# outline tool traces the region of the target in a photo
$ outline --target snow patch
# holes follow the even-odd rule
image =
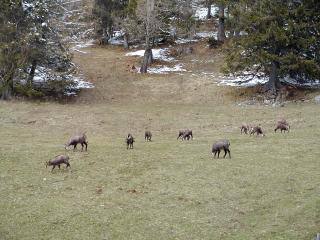
[[[73,77],[73,79],[72,79],[76,84],[74,88],[78,90],[83,89],[90,89],[95,87],[94,84],[83,80],[82,78],[78,77]]]
[[[264,84],[268,82],[269,78],[265,76],[261,73],[259,73],[253,76],[251,72],[245,71],[242,76],[234,77],[222,77],[223,79],[224,80],[220,81],[219,85],[223,85],[241,87],[250,87],[255,86],[260,84]],[[293,78],[289,76],[287,76],[281,79],[280,78],[280,82],[286,83],[294,86],[298,86],[304,88],[314,88],[312,89],[320,88],[320,80],[298,79]]]
[[[170,72],[186,72],[186,69],[184,69],[182,64],[177,64],[176,66],[170,67],[162,65],[157,66],[153,67],[149,67],[148,69],[148,73],[153,74],[168,74]]]
[[[199,6],[195,8],[195,18],[199,20],[206,20],[207,18],[207,13],[208,9],[205,7],[199,7]],[[219,8],[213,5],[211,5],[211,15],[214,16],[218,13]]]
[[[63,78],[56,76],[57,80],[62,80],[69,81],[73,83],[72,86],[65,89],[65,94],[69,96],[74,95],[76,95],[79,90],[84,89],[88,89],[96,87],[92,83],[85,81],[82,77],[76,76],[72,74],[68,74],[63,76]],[[34,83],[39,84],[49,81],[53,78],[53,76],[50,70],[44,67],[39,67],[35,70],[35,74],[33,80]]]
[[[282,79],[279,81],[290,84],[291,85],[302,87],[309,88],[320,88],[320,80],[318,79],[314,80],[304,79],[296,79],[289,76],[287,76]]]
[[[224,78],[218,85],[236,86],[239,87],[250,87],[254,86],[268,82],[268,78],[259,73],[253,76],[248,72],[244,72],[244,75],[235,77],[224,77]]]
[[[94,45],[94,40],[89,40],[89,41],[81,43],[79,43],[72,48],[72,50],[84,48],[89,47]]]
[[[169,49],[167,48],[163,49],[152,49],[153,58],[158,60],[167,61],[169,62],[174,61],[174,58],[169,56]],[[126,54],[124,55],[126,56],[136,56],[143,57],[145,52],[145,50],[139,50],[134,52],[130,52]]]
[[[124,33],[121,29],[120,31],[115,31],[114,30],[113,35],[114,36],[109,39],[109,43],[113,45],[123,45],[124,41],[123,39]]]
[[[217,32],[207,31],[202,32],[196,33],[196,37],[201,38],[206,38],[215,37],[213,38],[217,39]]]
[[[175,43],[178,44],[182,44],[194,42],[198,42],[200,40],[198,39],[191,39],[181,38],[177,38],[179,39],[175,40]]]

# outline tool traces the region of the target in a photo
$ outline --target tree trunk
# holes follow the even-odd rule
[[[241,37],[240,36],[240,30],[238,29],[235,30],[235,35],[233,35],[237,38]]]
[[[8,86],[2,86],[1,89],[1,100],[7,100],[11,99],[12,95],[12,91],[11,87],[7,85]]]
[[[150,34],[151,23],[150,22],[151,17],[154,10],[154,0],[147,0],[146,5],[146,11],[147,15],[146,24],[146,34],[145,36],[146,44],[144,56],[141,68],[140,67],[140,72],[143,73],[147,73],[148,64],[149,65],[151,64],[153,60],[151,44],[150,45],[150,40],[154,40]]]
[[[143,73],[147,73],[148,64],[149,66],[152,63],[153,59],[152,53],[152,49],[148,46],[145,51],[143,60],[142,65],[140,69],[140,72]]]
[[[280,86],[279,75],[279,63],[275,61],[274,60],[271,64],[271,69],[270,73],[269,80],[266,86],[267,86],[267,90],[271,91],[271,93],[275,94],[277,90]]]
[[[207,14],[206,18],[209,19],[212,17],[211,14],[211,0],[207,0]]]
[[[37,60],[33,60],[32,63],[30,72],[28,78],[27,83],[29,87],[32,87],[34,77],[36,68],[37,66]]]
[[[106,28],[103,28],[102,33],[102,45],[108,44],[109,38],[109,36],[107,32]]]
[[[1,89],[0,95],[0,99],[3,100],[7,100],[11,99],[13,92],[13,85],[14,87],[13,80],[13,74],[9,74],[9,76],[4,76],[4,77],[0,83],[0,91]]]
[[[218,33],[218,37],[217,35],[218,41],[224,42],[225,38],[226,40],[225,29],[225,19],[224,12],[225,8],[224,4],[220,4],[219,7],[219,18]]]
[[[124,41],[123,45],[125,49],[128,49],[129,47],[129,36],[126,32],[124,35]]]

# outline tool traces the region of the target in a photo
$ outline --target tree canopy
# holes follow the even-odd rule
[[[227,63],[227,71],[241,75],[245,69],[253,75],[260,73],[269,78],[267,85],[268,89],[275,93],[280,84],[280,79],[287,77],[295,77],[299,79],[307,79],[309,80],[320,79],[319,55],[320,23],[319,18],[320,8],[320,2],[313,0],[278,0],[274,1],[264,0],[254,1],[250,0],[250,6],[248,1],[239,2],[239,4],[245,4],[246,10],[243,14],[242,18],[243,22],[243,29],[241,37],[233,39],[228,50]]]

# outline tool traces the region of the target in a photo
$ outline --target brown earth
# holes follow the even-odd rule
[[[219,71],[223,63],[223,55],[220,50],[209,49],[206,42],[200,42],[192,45],[194,49],[194,53],[180,57],[172,63],[162,62],[154,63],[159,64],[171,65],[181,63],[187,72],[164,74],[144,74],[134,73],[130,71],[133,65],[138,68],[140,61],[140,57],[131,57],[125,56],[126,52],[122,47],[115,46],[95,47],[80,50],[86,53],[75,52],[74,59],[75,63],[79,66],[86,79],[94,84],[96,88],[83,90],[76,102],[87,103],[133,103],[156,102],[196,103],[221,102],[227,101],[227,95],[233,94],[233,88],[227,87],[217,87],[217,83],[222,75]]]

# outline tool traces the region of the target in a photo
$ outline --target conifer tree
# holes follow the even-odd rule
[[[227,68],[229,72],[240,74],[245,70],[251,71],[252,75],[259,73],[263,73],[269,80],[266,85],[267,90],[275,93],[280,86],[280,79],[288,76],[295,77],[300,77],[311,80],[320,79],[319,55],[320,23],[319,15],[320,11],[319,7],[320,3],[316,0],[278,0],[274,1],[264,0],[248,0],[243,3],[247,5],[247,10],[242,16],[244,23],[244,34],[239,38],[233,39],[227,58]]]

